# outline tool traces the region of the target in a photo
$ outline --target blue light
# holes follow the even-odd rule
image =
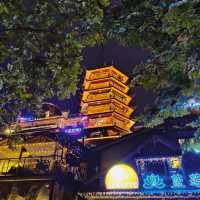
[[[30,122],[35,120],[35,117],[31,116],[21,116],[23,117],[18,117],[18,121],[23,122]]]
[[[183,184],[184,180],[182,175],[180,174],[173,174],[171,177],[173,186],[172,184],[171,188],[185,188],[185,185]]]
[[[185,106],[185,108],[190,109],[188,108],[192,109],[196,109],[200,108],[200,101],[196,99],[189,99]]]
[[[189,178],[190,186],[194,186],[195,187],[200,188],[200,173],[193,173],[189,175]]]
[[[146,176],[144,179],[144,182],[143,187],[146,189],[151,189],[155,188],[157,189],[161,189],[165,188],[166,184],[165,186],[164,179],[158,175],[156,175],[152,173],[153,174],[147,175]]]
[[[175,2],[170,4],[169,7],[171,9],[182,5],[183,4],[187,3],[189,1],[187,0],[179,0]]]
[[[66,136],[68,136],[76,139],[80,139],[82,136],[83,132],[83,128],[81,127],[74,126],[74,127],[69,126],[71,127],[66,127],[62,129],[61,128],[61,132],[64,132]]]
[[[79,133],[83,130],[80,128],[69,128],[64,131],[65,133],[74,134]]]

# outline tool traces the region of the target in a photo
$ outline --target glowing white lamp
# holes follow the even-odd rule
[[[105,179],[106,190],[107,189],[117,189],[121,190],[138,189],[139,187],[139,183],[138,176],[134,169],[128,165],[124,164],[120,164],[113,166],[108,172]]]

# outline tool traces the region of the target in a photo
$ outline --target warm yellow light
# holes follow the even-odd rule
[[[6,135],[10,135],[15,132],[14,131],[14,130],[10,128],[6,128],[4,131],[4,134]]]
[[[180,168],[181,164],[180,160],[178,159],[180,158],[172,158],[171,161],[172,168],[176,169]]]
[[[139,182],[137,174],[134,169],[129,166],[125,164],[119,164],[114,166],[113,166],[108,172],[106,176],[105,181],[106,189],[138,189],[139,187]]]

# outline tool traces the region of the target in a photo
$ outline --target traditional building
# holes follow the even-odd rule
[[[200,155],[193,152],[183,152],[181,146],[182,139],[187,138],[193,138],[196,129],[190,126],[186,126],[193,120],[199,117],[195,115],[189,115],[184,117],[166,120],[165,123],[153,128],[142,128],[134,132],[134,134],[126,135],[116,140],[104,145],[98,146],[90,150],[89,167],[90,165],[90,176],[87,183],[88,191],[85,195],[88,200],[97,199],[165,199],[200,199],[200,183],[199,185],[200,171],[199,167],[200,161]]]
[[[124,74],[112,66],[91,70],[87,70],[85,78],[83,85],[84,90],[82,98],[81,107],[81,112],[88,117],[88,124],[86,125],[87,133],[88,137],[98,136],[101,140],[101,136],[103,140],[107,137],[117,136],[118,137],[127,134],[131,133],[131,129],[134,124],[134,122],[130,119],[134,109],[129,106],[130,102],[132,98],[126,94],[130,88],[126,85],[129,78]]]
[[[46,117],[38,119],[30,118],[21,118],[16,122],[2,132],[0,142],[0,187],[3,188],[0,192],[0,200],[28,200],[32,199],[37,200],[51,200],[74,199],[70,195],[78,191],[82,190],[81,196],[85,196],[88,199],[141,199],[178,198],[182,199],[186,197],[191,198],[199,196],[200,192],[200,176],[199,163],[200,157],[196,156],[189,156],[181,151],[181,145],[182,140],[194,137],[195,128],[187,127],[188,123],[197,118],[196,114],[179,118],[166,120],[165,123],[152,129],[147,129],[143,128],[136,131],[131,130],[134,124],[131,116],[134,110],[130,105],[132,97],[128,96],[129,87],[127,85],[128,77],[112,66],[86,71],[85,79],[83,85],[83,93],[81,103],[81,112],[73,117],[65,113],[55,112],[52,105],[50,105],[51,111]]]
[[[24,119],[16,124],[13,124],[10,130],[12,134],[7,137],[2,138],[0,145],[0,187],[5,189],[0,191],[0,199],[10,200],[11,199],[17,200],[32,199],[37,200],[42,199],[47,200],[66,199],[70,199],[68,192],[73,191],[82,181],[86,179],[86,169],[84,163],[80,160],[80,156],[84,148],[82,144],[75,139],[80,132],[79,128],[74,129],[70,127],[82,123],[79,118],[72,118],[68,120],[60,115],[56,117],[51,117],[28,121]],[[19,129],[13,132],[16,125]],[[5,133],[9,132],[6,128]],[[67,131],[64,127],[68,127]],[[64,190],[64,187],[69,188]]]

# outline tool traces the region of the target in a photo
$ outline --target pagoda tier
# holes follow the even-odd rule
[[[109,113],[105,113],[100,115],[92,115],[88,117],[88,120],[87,129],[101,128],[106,127],[112,127],[119,131],[124,132],[125,132],[129,133],[131,128],[134,124],[135,123],[131,120],[117,113],[113,112]]]
[[[101,68],[100,68],[92,70],[88,70],[85,77],[85,81],[91,81],[113,77],[119,81],[125,84],[128,80],[128,77],[124,74],[112,66],[107,67]]]
[[[118,101],[114,99],[109,99],[111,100],[105,100],[98,102],[82,103],[81,108],[81,112],[85,114],[86,115],[97,114],[111,112],[115,112],[120,114],[126,117],[130,117],[134,110],[134,109],[130,107],[125,105]]]
[[[87,91],[86,90],[83,94],[82,101],[85,102],[93,102],[105,100],[111,99],[115,99],[126,105],[128,105],[130,103],[131,99],[131,97],[114,88],[115,87],[111,87],[109,88],[105,88],[93,90]]]
[[[89,90],[93,90],[105,88],[113,87],[119,90],[124,93],[127,93],[129,89],[130,88],[116,79],[117,78],[109,77],[111,78],[100,79],[92,81],[85,81],[83,85],[84,85],[84,87],[85,91]]]

